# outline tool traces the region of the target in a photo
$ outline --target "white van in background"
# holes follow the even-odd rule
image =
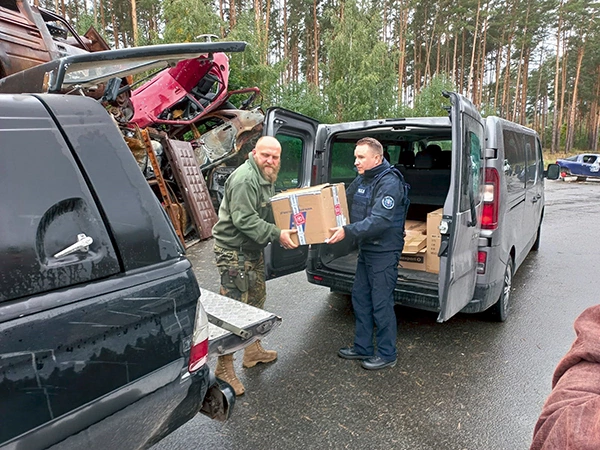
[[[530,250],[538,247],[544,204],[544,171],[540,141],[535,131],[496,117],[482,118],[472,103],[458,93],[444,93],[450,100],[449,114],[444,117],[382,119],[325,125],[293,112],[277,108],[267,111],[264,133],[277,137],[283,146],[282,163],[277,187],[281,190],[331,182],[349,184],[356,175],[354,168],[354,148],[358,139],[369,136],[378,139],[391,163],[400,169],[410,187],[407,220],[424,225],[433,214],[437,217],[435,247],[428,229],[426,260],[401,260],[394,297],[397,304],[438,312],[438,322],[446,321],[460,311],[472,313],[488,310],[494,319],[504,321],[507,317],[512,277]],[[350,293],[354,280],[358,251],[346,240],[334,245],[319,244],[286,251],[274,245],[266,254],[267,276],[272,277],[306,268],[309,283],[327,286],[334,292]],[[558,178],[558,165],[551,165],[550,178]]]

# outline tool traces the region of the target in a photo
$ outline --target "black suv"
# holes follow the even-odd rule
[[[144,178],[115,124],[102,106],[92,99],[80,96],[44,95],[0,95],[0,340],[0,448],[33,449],[51,447],[82,449],[93,445],[118,449],[148,447],[202,410],[213,418],[227,419],[234,397],[229,386],[214,379],[207,365],[209,346],[209,322],[199,299],[201,293],[182,246],[163,210]]]

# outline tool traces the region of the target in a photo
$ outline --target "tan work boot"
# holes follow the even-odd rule
[[[220,356],[218,357],[217,366],[215,372],[215,376],[230,384],[233,388],[236,395],[239,396],[245,393],[245,389],[243,385],[240,380],[236,376],[233,364],[233,354],[227,354],[229,355]]]
[[[261,345],[260,341],[258,340],[244,349],[243,367],[248,368],[255,366],[258,363],[266,363],[271,362],[277,359],[277,352],[270,350],[265,350]]]

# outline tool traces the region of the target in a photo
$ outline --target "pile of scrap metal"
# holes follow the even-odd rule
[[[0,69],[0,93],[55,93],[90,96],[101,102],[113,116],[143,173],[167,212],[181,241],[186,247],[211,236],[212,227],[217,219],[216,212],[222,198],[225,180],[236,167],[243,162],[261,134],[264,114],[260,108],[251,106],[261,92],[257,87],[228,91],[229,61],[227,53],[244,51],[246,42],[205,42],[201,43],[169,44],[88,53],[92,48],[46,58],[17,72]],[[11,1],[24,11],[35,11],[24,0],[0,0],[0,13],[4,13],[3,7]]]
[[[228,91],[229,59],[225,52],[212,52],[193,58],[181,60],[172,67],[165,68],[135,89],[115,81],[112,95],[105,93],[104,99],[113,115],[122,125],[122,131],[143,172],[167,211],[182,242],[189,246],[198,240],[210,237],[212,228],[217,219],[216,211],[222,199],[225,181],[231,172],[244,161],[262,132],[264,113],[259,107],[253,108],[252,104],[260,92],[257,87]],[[244,97],[238,109],[230,99]],[[121,91],[131,94],[124,99],[120,98]]]
[[[11,75],[43,63],[69,55],[90,52],[109,50],[109,46],[96,30],[92,27],[81,37],[64,18],[48,10],[37,6],[31,5],[26,0],[0,0],[0,78]]]

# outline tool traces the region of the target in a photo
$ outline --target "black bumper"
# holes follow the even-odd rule
[[[235,394],[229,385],[218,382],[206,364],[192,375],[184,370],[176,379],[145,394],[153,384],[161,384],[161,378],[167,375],[160,370],[121,389],[117,395],[110,395],[68,415],[60,417],[39,428],[6,443],[2,448],[21,448],[34,449],[51,448],[55,450],[94,448],[98,447],[119,449],[148,448],[194,417],[199,412],[213,411],[218,419],[224,420],[229,417],[235,401]],[[107,410],[112,410],[117,403],[127,404],[113,414],[98,421],[93,420],[97,416],[106,416]],[[92,422],[82,431],[73,435],[73,430],[81,429],[83,422]],[[219,409],[219,402],[224,401],[219,395],[225,398],[228,403]],[[177,361],[180,369],[183,361]],[[141,398],[132,401],[136,396]]]

